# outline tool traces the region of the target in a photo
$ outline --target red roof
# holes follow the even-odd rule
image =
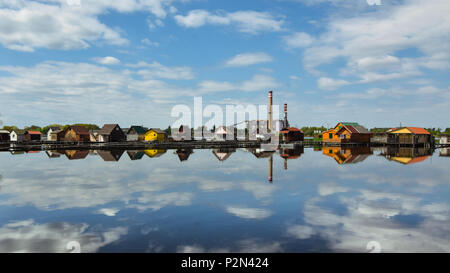
[[[290,128],[286,128],[281,131],[281,133],[296,132],[300,132],[302,131],[297,128],[293,127],[288,127]]]
[[[430,134],[426,129],[417,127],[405,127],[413,133],[416,134],[425,134],[430,135]]]
[[[28,131],[28,134],[35,135],[42,135],[42,133],[38,131]]]
[[[426,160],[429,156],[428,155],[426,156],[422,156],[414,158],[410,161],[409,160],[408,164],[412,164],[422,162]]]

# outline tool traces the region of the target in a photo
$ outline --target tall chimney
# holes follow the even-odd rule
[[[291,127],[289,126],[288,117],[287,108],[287,104],[284,104],[284,126],[287,128]]]
[[[273,97],[273,91],[269,91],[269,101],[268,118],[268,132],[271,132],[272,126],[272,113]]]

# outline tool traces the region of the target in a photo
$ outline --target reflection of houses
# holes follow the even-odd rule
[[[98,131],[99,137],[99,141],[102,142],[117,142],[126,141],[126,136],[118,124],[105,124],[99,132]]]
[[[23,151],[11,151],[9,152],[13,155],[21,155],[26,153]]]
[[[141,160],[145,153],[143,152],[145,151],[141,151],[135,150],[137,151],[127,151],[127,153],[131,160]]]
[[[143,127],[144,126],[131,126],[129,130],[126,133],[127,137],[127,141],[144,141],[145,139],[145,135],[148,129]]]
[[[151,128],[153,129],[149,129],[145,134],[145,141],[165,141],[166,139],[166,132],[160,129],[156,128]]]
[[[258,149],[248,149],[255,157],[260,158],[268,158],[272,156],[276,152],[274,151],[267,151],[262,149],[256,148]]]
[[[10,132],[10,141],[16,142],[17,141],[24,141],[25,139],[25,130],[16,129]]]
[[[303,141],[304,139],[304,133],[300,130],[296,128],[292,127],[288,127],[290,128],[286,128],[280,131],[282,138],[283,141],[286,142]]]
[[[222,162],[226,160],[235,152],[236,152],[236,149],[232,148],[224,148],[220,149],[213,149],[212,152],[218,160]]]
[[[40,141],[42,136],[42,133],[38,131],[26,131],[25,134],[25,140],[28,141]]]
[[[356,123],[342,122],[337,124],[334,128],[327,131],[323,132],[322,137],[324,143],[370,143],[370,138],[371,140],[372,135],[366,128]]]
[[[334,158],[338,164],[354,164],[359,163],[363,161],[368,157],[373,154],[369,147],[323,147],[322,153],[327,156]]]
[[[161,156],[166,153],[166,150],[161,150],[154,149],[150,150],[146,150],[144,151],[147,156],[151,158],[156,158]]]
[[[86,158],[89,153],[89,151],[87,150],[66,150],[65,153],[66,157],[70,160],[77,160]]]
[[[85,127],[81,126],[70,126],[64,130],[64,141],[83,142],[89,142],[90,140],[90,136],[89,132]]]
[[[388,143],[392,144],[409,145],[423,145],[431,143],[431,135],[426,129],[417,127],[402,127],[404,128],[394,129],[388,133]]]
[[[115,162],[119,161],[121,157],[124,152],[123,150],[98,150],[98,153],[103,160],[109,162]]]
[[[432,155],[432,151],[430,149],[424,148],[397,147],[388,147],[385,153],[379,154],[385,157],[389,160],[398,162],[404,164],[412,164],[422,162]]]
[[[47,151],[46,152],[47,156],[50,158],[58,158],[62,155],[65,154],[58,151],[50,150]]]
[[[440,151],[440,156],[450,156],[450,148],[441,148]]]
[[[63,130],[59,127],[50,127],[47,132],[47,141],[57,141],[57,133]]]
[[[280,151],[280,155],[284,160],[284,169],[286,169],[286,171],[288,167],[287,166],[288,160],[292,160],[300,158],[300,157],[304,152],[304,148],[303,146],[299,146],[293,149],[281,149]]]
[[[175,152],[174,153],[178,155],[179,159],[181,162],[186,161],[187,161],[189,157],[193,152],[194,154],[193,149],[179,149]]]

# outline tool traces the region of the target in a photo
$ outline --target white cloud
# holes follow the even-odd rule
[[[257,74],[250,79],[239,83],[222,82],[214,81],[204,81],[199,83],[197,91],[201,93],[225,92],[228,91],[241,91],[250,92],[261,91],[265,90],[272,89],[278,86],[278,84],[275,79],[269,76],[265,75],[261,75]]]
[[[318,86],[320,89],[327,90],[334,90],[339,88],[343,86],[351,84],[350,82],[343,80],[337,80],[330,78],[324,77],[322,77],[318,79]]]
[[[116,65],[120,63],[120,60],[114,57],[108,56],[106,57],[99,57],[92,59],[95,61],[100,64],[107,65]]]
[[[378,9],[374,12],[368,12],[346,18],[332,17],[325,33],[321,35],[313,45],[304,52],[304,66],[311,70],[322,64],[329,63],[341,57],[346,58],[349,63],[358,63],[363,65],[392,65],[399,61],[395,54],[399,51],[409,49],[416,49],[424,56],[412,58],[412,67],[417,68],[428,65],[436,69],[448,68],[450,56],[448,49],[449,37],[441,34],[450,32],[450,20],[448,16],[450,8],[446,0],[411,0],[402,5],[392,5],[387,9]],[[409,59],[404,60],[411,63]]]
[[[324,196],[332,195],[338,193],[343,193],[348,191],[348,189],[339,185],[336,183],[321,183],[320,185],[319,183],[318,189],[319,195]]]
[[[271,56],[263,52],[258,52],[254,53],[247,53],[239,54],[230,59],[226,61],[226,66],[234,67],[239,66],[248,66],[256,64],[263,63],[272,62],[272,59],[273,60]]]
[[[128,44],[128,40],[122,37],[120,30],[107,26],[99,20],[99,16],[110,11],[115,11],[121,13],[128,13],[138,11],[145,11],[160,20],[167,16],[166,9],[170,9],[172,0],[130,0],[112,1],[84,0],[78,5],[69,5],[66,0],[45,0],[43,1],[1,1],[0,7],[0,44],[12,50],[33,51],[37,48],[44,48],[62,50],[84,49],[96,42],[104,42],[109,44],[122,46]]]
[[[257,34],[261,32],[273,32],[284,31],[283,27],[284,21],[275,19],[272,15],[266,12],[249,11],[221,12],[212,13],[205,10],[192,10],[185,16],[176,14],[175,19],[178,24],[184,27],[191,28],[197,28],[206,25],[233,25],[241,32],[252,34]]]
[[[227,212],[241,218],[250,219],[263,219],[269,217],[272,213],[268,210],[258,208],[254,208],[238,207],[230,206],[226,208]]]
[[[150,46],[158,47],[159,45],[159,43],[158,42],[154,42],[147,38],[144,39],[143,40],[142,38],[141,43],[145,45]]]
[[[137,72],[137,73],[145,79],[160,78],[164,79],[181,80],[189,80],[194,79],[194,74],[191,68],[186,66],[182,67],[168,67],[161,64],[157,62],[149,63],[143,62],[139,62],[136,64],[128,64],[127,67],[138,68],[143,68]]]
[[[288,48],[301,48],[310,46],[314,41],[314,38],[309,35],[309,34],[302,32],[298,32],[288,36],[284,36],[283,39]]]

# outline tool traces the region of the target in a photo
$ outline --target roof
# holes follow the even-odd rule
[[[51,127],[47,130],[57,131],[61,130],[61,127],[54,126],[56,127]]]
[[[145,134],[147,130],[142,126],[131,126],[129,130],[128,129],[127,134],[129,134],[131,129],[134,129],[137,134],[142,135],[140,134]]]
[[[359,126],[359,124],[354,122],[339,122],[343,125],[354,126]]]
[[[430,135],[430,134],[426,129],[418,127],[401,127],[403,128],[399,128],[392,131],[391,133],[395,133],[397,131],[405,129],[409,130],[412,134],[421,135],[425,134],[426,135]]]
[[[356,134],[372,134],[366,128],[360,125],[344,125],[338,132],[345,128],[350,132]]]
[[[100,135],[110,135],[117,126],[121,127],[117,124],[105,124],[99,132]]]
[[[6,130],[0,130],[0,133],[3,134],[9,134],[10,132]]]
[[[280,131],[282,133],[295,132],[299,132],[303,133],[300,129],[293,127],[288,127],[290,128],[286,128]]]
[[[166,134],[166,132],[158,128],[152,128],[147,131],[153,131],[157,133],[158,134]]]
[[[27,131],[28,134],[33,135],[42,135],[42,133],[38,131]]]
[[[84,127],[82,126],[78,126],[79,125],[75,126],[69,126],[67,129],[67,130],[72,129],[76,134],[81,135],[89,135],[89,131]]]

